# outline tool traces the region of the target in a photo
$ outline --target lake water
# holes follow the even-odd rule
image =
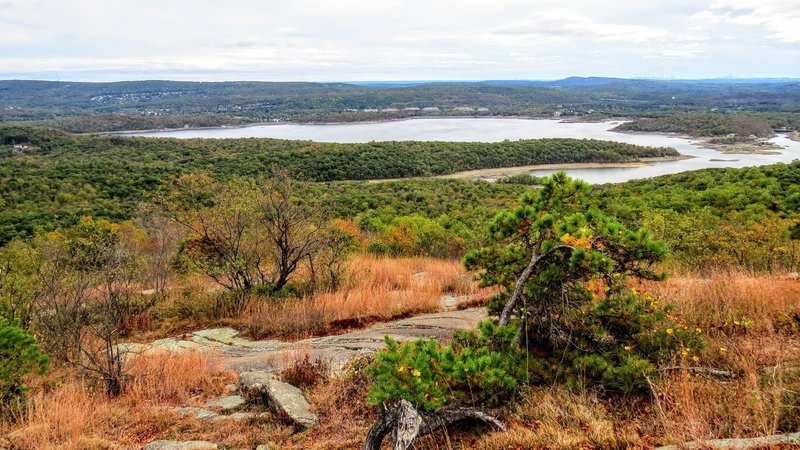
[[[654,134],[628,134],[609,131],[621,122],[575,123],[552,120],[538,120],[511,118],[428,118],[374,123],[338,124],[273,124],[234,128],[219,128],[133,133],[127,135],[155,137],[194,138],[237,138],[260,137],[306,140],[322,142],[355,143],[374,141],[402,141],[406,140],[427,141],[496,142],[506,140],[545,138],[580,138],[610,140],[648,146],[671,147],[693,159],[650,163],[643,167],[575,169],[568,170],[569,175],[593,183],[611,183],[705,168],[757,166],[800,159],[800,142],[790,140],[786,135],[778,135],[770,141],[785,148],[775,155],[725,154],[697,146],[693,141],[677,137]],[[550,170],[538,170],[530,173],[537,176],[549,175]]]

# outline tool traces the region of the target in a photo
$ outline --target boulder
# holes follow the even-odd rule
[[[155,441],[148,444],[143,448],[146,450],[215,450],[219,448],[219,446],[213,443],[206,441],[183,441],[161,440]]]
[[[309,428],[319,424],[319,418],[311,412],[310,405],[300,390],[296,387],[279,380],[269,373],[257,371],[251,371],[240,374],[240,389],[247,402],[264,404],[279,413],[284,414],[298,426],[302,428]]]

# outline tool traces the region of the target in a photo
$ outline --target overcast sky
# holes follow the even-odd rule
[[[0,79],[18,78],[65,80],[132,80],[136,79],[322,81],[411,80],[554,79],[573,75],[586,76],[705,78],[714,77],[800,77],[800,0],[550,0],[190,0],[0,0]]]

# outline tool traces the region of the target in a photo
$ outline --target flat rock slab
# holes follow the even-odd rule
[[[120,344],[121,348],[137,353],[164,351],[178,352],[193,349],[203,352],[212,352],[219,356],[222,366],[238,373],[255,370],[269,372],[280,371],[294,364],[297,359],[307,354],[313,360],[319,359],[328,363],[333,373],[339,373],[349,361],[358,356],[371,354],[385,347],[384,337],[388,335],[400,342],[420,338],[431,338],[443,341],[450,339],[456,330],[474,329],[478,322],[487,318],[486,310],[482,307],[420,315],[402,320],[377,324],[367,328],[344,334],[307,339],[294,342],[271,340],[254,341],[241,337],[239,331],[228,327],[202,330],[191,333],[184,339],[166,338],[147,344]]]
[[[206,441],[183,441],[159,440],[158,441],[154,441],[148,444],[143,448],[146,450],[215,450],[219,448],[219,445]]]
[[[293,364],[297,357],[308,354],[311,360],[319,359],[328,363],[333,373],[339,373],[350,360],[362,355],[370,355],[385,347],[385,336],[390,336],[399,342],[420,338],[444,341],[451,339],[455,331],[475,328],[480,321],[488,318],[485,307],[428,314],[392,322],[377,324],[365,329],[339,335],[312,338],[268,348],[251,346],[248,351],[241,351],[237,354],[229,353],[230,357],[223,360],[224,365],[238,372],[257,370],[271,372],[280,371]]]

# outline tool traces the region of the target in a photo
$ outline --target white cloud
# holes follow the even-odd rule
[[[705,36],[697,35],[693,35],[679,34],[675,39],[676,41],[685,42],[690,42],[705,41],[709,40],[709,37]]]
[[[646,56],[649,58],[663,58],[678,59],[695,58],[704,54],[706,50],[704,45],[697,43],[690,43],[676,46],[671,45],[661,49],[656,53]]]
[[[641,0],[633,3],[610,0],[573,0],[559,3],[536,0],[236,0],[221,2],[217,0],[0,0],[0,78],[122,79],[143,78],[305,80],[552,78],[572,75],[701,77],[726,75],[795,76],[800,72],[800,47],[792,45],[800,28],[793,21],[796,0],[709,0],[699,12],[696,0]]]
[[[800,42],[800,3],[796,0],[716,0],[710,5],[710,9],[725,11],[722,17],[735,24],[752,26],[759,25],[764,26],[770,33],[768,37],[777,41],[787,43],[793,43]]]
[[[492,34],[517,38],[579,39],[598,39],[604,41],[620,41],[645,42],[665,36],[667,32],[661,29],[632,24],[622,24],[598,22],[571,11],[560,10],[547,12],[538,12],[531,15],[525,20],[500,27]]]

